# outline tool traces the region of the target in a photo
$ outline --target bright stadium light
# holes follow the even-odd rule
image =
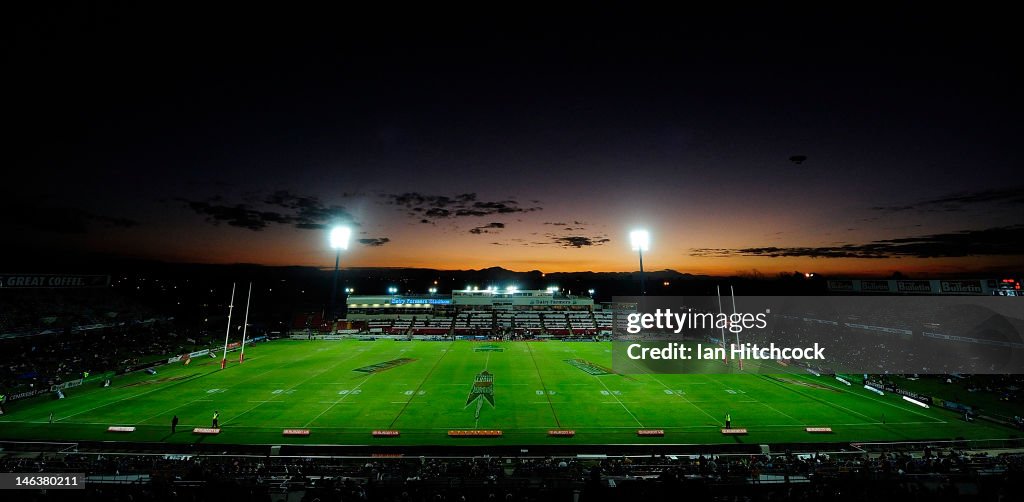
[[[341,250],[347,250],[351,233],[351,229],[346,226],[336,226],[331,229],[329,235],[329,241],[330,247],[336,251],[336,259],[331,292],[330,303],[327,310],[327,321],[332,324],[333,331],[334,312],[336,301],[336,294],[339,271],[340,255]]]
[[[429,293],[432,294],[436,294],[437,292],[437,288],[435,287],[430,287],[428,290]]]
[[[398,292],[398,288],[393,286],[389,287],[388,288],[388,293],[393,295],[397,293]]]
[[[506,292],[509,293],[514,293],[517,291],[517,287],[513,285],[511,285],[506,287]]]
[[[347,250],[348,248],[349,242],[351,235],[351,229],[346,226],[338,226],[331,229],[329,236],[330,245],[332,249]]]
[[[595,292],[595,289],[591,288],[592,289],[588,289],[588,291],[589,295],[593,296]]]
[[[641,252],[649,250],[650,238],[649,232],[645,230],[634,230],[630,232],[630,241],[632,250]]]
[[[650,236],[648,231],[641,229],[630,231],[630,241],[632,249],[633,250],[638,252],[640,269],[641,289],[641,294],[646,296],[646,290],[645,277],[643,267],[643,252],[649,250],[650,240]]]

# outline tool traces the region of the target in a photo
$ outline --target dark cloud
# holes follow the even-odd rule
[[[1024,254],[1024,224],[980,230],[975,230],[891,239],[879,240],[864,244],[848,244],[820,247],[762,247],[731,249],[704,248],[691,250],[691,256],[710,257],[726,257],[745,256],[768,257],[853,258],[866,258],[875,259],[909,257],[927,258],[995,255],[1010,256]]]
[[[262,200],[263,205],[272,207],[258,207],[245,203],[223,203],[223,198],[218,196],[203,200],[177,199],[194,212],[204,217],[207,222],[216,225],[222,223],[255,231],[261,231],[271,225],[290,225],[300,229],[325,229],[329,224],[342,223],[357,224],[349,213],[341,206],[324,204],[318,198],[310,196],[299,196],[283,190],[274,192]]]
[[[380,194],[389,204],[404,207],[417,218],[424,219],[438,220],[459,217],[480,217],[492,215],[520,213],[531,212],[541,210],[540,206],[523,207],[514,199],[510,199],[495,201],[480,201],[476,193],[464,193],[451,196],[422,194],[417,192],[408,192],[400,194]]]
[[[353,218],[342,206],[334,205],[325,205],[316,197],[295,195],[283,190],[275,192],[264,201],[268,204],[288,209],[293,211],[292,217],[297,228],[308,229],[323,229],[328,223],[343,222],[353,222]]]
[[[552,242],[563,247],[570,247],[579,248],[587,246],[598,246],[610,242],[610,239],[604,236],[589,237],[585,236],[552,236]]]
[[[505,224],[497,222],[492,222],[486,225],[475,227],[469,230],[470,233],[475,234],[480,234],[493,233],[492,230],[505,228]]]
[[[379,238],[366,238],[358,239],[359,243],[367,246],[376,247],[382,246],[390,242],[390,239],[386,237]]]
[[[920,201],[912,204],[892,206],[876,206],[871,209],[886,212],[900,212],[918,210],[932,212],[958,211],[970,206],[989,204],[1010,205],[1024,205],[1024,185],[1015,187],[970,192],[966,191],[952,193],[936,198]]]

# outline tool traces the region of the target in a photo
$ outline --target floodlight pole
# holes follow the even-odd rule
[[[336,257],[330,301],[328,308],[328,317],[327,321],[333,332],[334,311],[336,300],[336,295],[339,272],[340,254],[341,249],[340,247],[336,249]]]
[[[233,305],[235,293],[235,288],[236,284],[234,282],[232,286],[232,291],[231,298],[229,306],[229,315],[227,325],[223,352],[221,364],[221,369],[225,369],[227,364],[226,360],[226,356],[228,341],[230,333],[232,314],[234,305]]]
[[[643,267],[642,246],[638,246],[639,263],[640,269],[641,293],[644,297],[646,294],[645,275]]]
[[[249,285],[249,290],[247,298],[247,304],[244,323],[243,328],[243,333],[241,345],[241,350],[239,358],[239,363],[244,363],[244,353],[246,338],[248,323],[248,317],[250,309],[251,301],[252,285],[253,285],[251,281]]]

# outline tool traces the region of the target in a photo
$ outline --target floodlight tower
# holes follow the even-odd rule
[[[337,226],[332,228],[329,234],[329,241],[330,247],[336,251],[336,259],[334,271],[330,302],[328,309],[328,316],[326,320],[333,328],[334,309],[336,304],[336,294],[339,272],[340,254],[341,250],[347,250],[351,234],[351,229],[346,226]]]
[[[638,252],[640,269],[641,289],[641,293],[644,297],[646,294],[646,288],[644,271],[643,266],[643,252],[649,250],[650,238],[648,230],[634,230],[630,232],[631,249]]]

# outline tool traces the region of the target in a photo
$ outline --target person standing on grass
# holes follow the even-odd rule
[[[218,428],[219,424],[219,410],[215,410],[212,420],[212,428]]]
[[[50,412],[49,416],[49,420],[48,420],[50,424],[52,424],[54,419],[53,412]]]
[[[174,415],[171,422],[171,427],[172,433],[173,435],[176,431],[176,426],[178,425],[179,421],[179,417],[176,415]]]
[[[727,428],[731,428],[731,415],[728,411],[725,416],[725,427]]]

